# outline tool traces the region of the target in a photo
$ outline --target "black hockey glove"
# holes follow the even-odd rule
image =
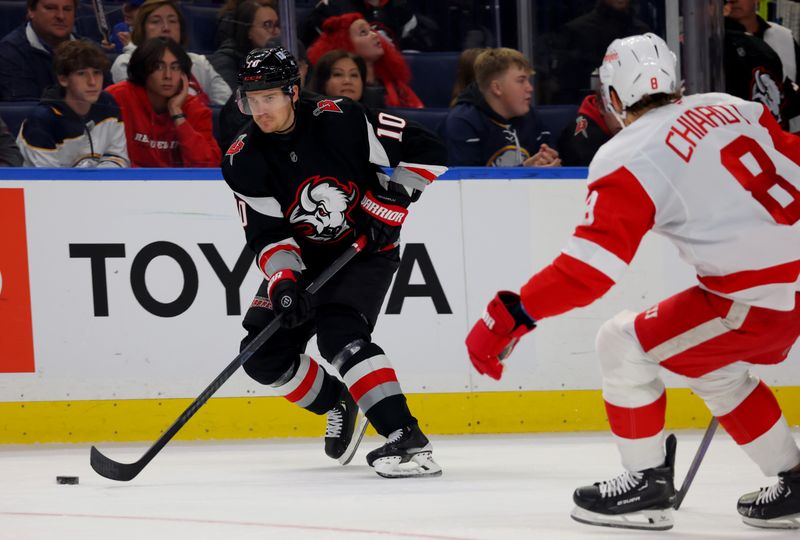
[[[408,194],[398,191],[367,191],[361,201],[361,219],[358,225],[359,233],[367,237],[367,243],[365,251],[370,252],[379,251],[398,242],[401,228],[408,212],[407,208],[411,202],[411,198]]]
[[[270,281],[268,293],[274,312],[282,317],[281,326],[285,328],[294,328],[308,321],[313,316],[313,309],[309,293],[298,284],[300,274],[290,270],[280,270],[273,275]]]

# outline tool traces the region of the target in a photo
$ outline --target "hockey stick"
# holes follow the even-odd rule
[[[143,469],[156,455],[231,376],[241,366],[279,329],[281,320],[280,314],[272,320],[230,363],[188,407],[178,418],[144,454],[139,460],[133,463],[120,463],[105,456],[93,445],[91,449],[90,458],[91,467],[100,475],[113,480],[129,481],[138,475]],[[314,294],[358,253],[363,249],[366,243],[366,237],[360,237],[348,248],[306,288],[309,293]]]
[[[92,5],[94,10],[99,32],[106,41],[110,41],[110,31],[103,0],[92,0]]]
[[[713,417],[706,430],[684,480],[680,488],[677,492],[674,507],[675,511],[679,509],[690,487],[702,461],[710,445],[718,425],[717,417]]]

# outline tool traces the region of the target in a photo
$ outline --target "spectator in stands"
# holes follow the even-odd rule
[[[460,96],[455,107],[451,109],[445,122],[445,136],[447,144],[449,166],[560,166],[558,152],[546,145],[549,135],[530,113],[533,88],[530,81],[532,70],[528,61],[519,51],[506,48],[484,50],[475,61],[475,83],[470,84]]]
[[[756,13],[757,0],[726,0],[728,14],[725,15],[736,21],[744,27],[745,31],[764,41],[777,53],[781,60],[784,75],[793,81],[797,81],[797,60],[800,56],[800,47],[794,38],[791,30],[778,24],[766,21]]]
[[[22,124],[17,141],[25,161],[25,166],[79,168],[126,167],[130,165],[128,157],[125,131],[119,108],[113,97],[102,89],[104,72],[108,69],[109,61],[104,53],[96,44],[83,40],[71,40],[58,45],[54,55],[54,69],[59,86],[47,89],[40,103]]]
[[[242,24],[248,26],[252,23],[252,19],[248,22],[244,19],[239,11],[241,4],[248,2],[254,1],[261,5],[271,9],[272,13],[262,14],[262,27],[268,36],[266,41],[280,36],[280,23],[278,13],[278,4],[277,0],[228,0],[219,11],[217,18],[217,29],[215,40],[217,47],[222,47],[226,41],[231,40],[236,38],[236,29]]]
[[[595,93],[586,97],[580,105],[574,124],[570,123],[562,130],[557,145],[561,161],[563,166],[588,166],[598,149],[614,135],[621,130],[621,126],[612,113],[605,108],[599,89],[599,80],[591,86],[595,87]],[[597,69],[592,75],[592,80],[597,81]]]
[[[226,82],[233,91],[238,85],[237,79],[241,63],[249,52],[255,48],[264,48],[267,42],[280,36],[277,11],[273,7],[263,4],[258,0],[246,0],[238,5],[233,20],[233,37],[227,39],[217,51],[209,56],[209,61],[214,68]]]
[[[456,79],[453,87],[450,105],[451,108],[456,105],[458,98],[468,85],[475,81],[474,62],[479,54],[486,50],[485,48],[468,48],[462,52],[459,58],[456,75]]]
[[[156,37],[169,37],[185,48],[187,44],[186,24],[177,4],[172,0],[146,0],[138,10],[131,34],[131,43],[124,48],[124,52],[117,57],[110,69],[114,83],[126,80],[128,72],[127,67],[136,46],[149,39]],[[231,89],[222,77],[217,73],[204,55],[189,52],[188,55],[191,60],[192,71],[190,75],[190,94],[196,95],[207,104],[223,105],[231,95]]]
[[[556,37],[553,44],[553,59],[552,101],[559,103],[578,103],[591,92],[589,88],[591,72],[600,64],[607,47],[614,39],[649,32],[648,26],[633,15],[629,0],[599,0],[593,10],[567,23]]]
[[[300,30],[300,39],[309,47],[324,31],[324,22],[329,18],[357,11],[375,29],[395,45],[398,49],[424,51],[435,50],[437,45],[436,36],[438,29],[434,21],[415,12],[406,0],[325,0],[317,3]]]
[[[783,112],[786,107],[784,88],[784,76],[781,61],[777,53],[762,40],[746,32],[744,27],[732,18],[725,17],[725,34],[723,47],[726,93],[751,101],[756,101],[765,105],[779,123],[786,124]]]
[[[373,30],[360,13],[350,13],[327,19],[323,25],[323,33],[308,50],[308,57],[313,65],[326,53],[332,50],[341,49],[355,53],[365,61],[367,68],[367,74],[365,90],[365,101],[388,107],[407,107],[420,108],[424,105],[408,84],[410,80],[410,70],[403,57],[387,39]]]
[[[234,92],[222,109],[219,116],[219,140],[220,146],[224,149],[228,148],[236,135],[248,122],[252,120],[252,116],[246,115],[239,110],[235,92]],[[300,41],[297,43],[298,49],[297,54],[294,55],[299,67],[300,75],[300,87],[304,89],[309,69],[309,64],[305,48]],[[279,38],[274,38],[267,43],[266,48],[272,48],[281,46]]]
[[[212,112],[200,98],[188,92],[191,69],[191,59],[180,45],[169,37],[158,37],[146,41],[133,52],[128,67],[129,75],[128,80],[114,84],[107,89],[116,99],[120,106],[127,136],[128,150],[133,167],[219,167],[221,155],[219,147],[213,136]]]
[[[20,167],[23,163],[23,158],[15,142],[14,136],[9,130],[4,121],[0,117],[0,167]]]
[[[333,50],[323,55],[315,65],[308,86],[309,91],[319,94],[331,96],[342,96],[347,97],[354,101],[362,101],[364,86],[366,78],[366,64],[362,58],[352,53],[341,50]]]
[[[27,14],[28,22],[6,35],[0,42],[0,101],[21,100],[38,100],[45,89],[56,84],[52,62],[52,52],[60,43],[75,38],[71,33],[74,25],[77,0],[27,0]]]
[[[800,89],[797,84],[797,61],[800,56],[800,47],[794,38],[791,30],[775,23],[766,21],[756,13],[756,0],[728,0],[725,5],[726,29],[734,29],[732,22],[738,23],[742,27],[735,29],[744,31],[762,41],[774,51],[781,62],[783,79],[779,79],[782,83],[782,115],[784,127],[794,133],[800,132]],[[742,82],[737,80],[731,84],[741,86]],[[728,73],[726,64],[726,81],[731,78]],[[737,72],[742,66],[732,66]],[[744,76],[748,79],[755,78]]]
[[[122,4],[123,17],[123,21],[115,24],[111,30],[110,40],[113,47],[113,52],[118,53],[122,53],[124,49],[131,41],[131,33],[135,18],[139,8],[144,0],[128,0]]]

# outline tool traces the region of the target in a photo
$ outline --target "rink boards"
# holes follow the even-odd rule
[[[232,195],[215,170],[69,171],[64,170],[0,170],[0,443],[153,439],[235,356],[243,333],[239,322],[262,278],[243,250],[243,235]],[[414,206],[403,230],[402,264],[386,300],[374,338],[390,355],[415,414],[431,433],[448,433],[597,430],[606,427],[593,336],[602,322],[622,309],[643,310],[662,298],[693,284],[695,278],[668,243],[653,235],[647,236],[633,264],[614,290],[592,306],[543,323],[517,347],[500,382],[479,376],[470,366],[462,340],[496,289],[517,289],[536,270],[556,256],[583,214],[585,168],[552,171],[455,169],[434,184]],[[297,410],[238,372],[180,434],[185,438],[224,438],[315,435],[321,433],[323,419]],[[757,371],[774,386],[792,424],[800,424],[800,347],[795,347],[786,363]],[[668,426],[702,427],[709,413],[676,377],[665,376],[670,390]]]

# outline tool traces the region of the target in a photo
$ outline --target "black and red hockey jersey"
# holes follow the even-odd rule
[[[368,110],[346,98],[331,98],[315,95],[302,95],[296,105],[296,126],[288,135],[264,134],[253,121],[235,138],[222,159],[223,177],[235,194],[248,245],[257,254],[256,263],[267,279],[280,269],[301,271],[307,268],[314,274],[329,265],[355,238],[355,224],[361,208],[358,204],[366,190],[387,189],[390,182],[405,187],[415,200],[423,189],[445,171],[446,152],[442,143],[432,134],[420,126],[387,112]],[[395,167],[391,178],[384,173],[383,167]]]

